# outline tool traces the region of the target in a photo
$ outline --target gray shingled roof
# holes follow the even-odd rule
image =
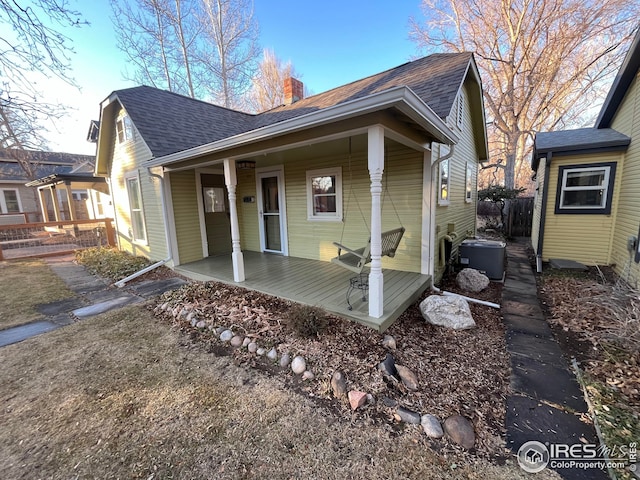
[[[532,170],[537,170],[540,156],[549,152],[557,153],[565,153],[585,150],[608,149],[615,149],[625,147],[629,145],[631,140],[629,137],[610,128],[604,128],[600,129],[592,128],[583,128],[578,129],[549,132],[540,132],[536,135],[534,145],[534,154],[532,160]]]
[[[535,142],[535,148],[540,153],[545,153],[549,151],[580,150],[584,149],[601,148],[629,145],[631,139],[627,136],[616,131],[610,128],[599,129],[593,128],[582,128],[578,129],[550,132],[541,132],[536,135]]]
[[[170,92],[146,86],[142,86],[116,91],[118,98],[155,157],[162,156],[226,138],[251,129],[252,115],[232,110]]]
[[[69,173],[75,168],[82,166],[79,171],[91,173],[95,162],[95,156],[82,155],[59,152],[35,151],[20,151],[19,155],[25,155],[35,168],[35,173],[37,178],[47,176],[56,173]],[[8,150],[0,150],[0,182],[5,181],[25,181],[29,180],[24,171],[20,166],[14,156],[15,152]]]
[[[216,141],[306,114],[400,86],[409,87],[443,120],[449,115],[457,93],[464,79],[472,57],[472,53],[453,53],[449,54],[436,54],[406,63],[400,66],[308,98],[303,99],[291,105],[283,106],[255,115],[243,113],[147,86],[135,87],[114,92],[152,152],[154,157],[159,157]]]

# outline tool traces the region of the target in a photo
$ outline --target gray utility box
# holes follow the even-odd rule
[[[504,276],[506,252],[506,246],[505,242],[480,239],[468,239],[463,241],[459,248],[460,263],[463,268],[472,268],[480,271],[493,280],[502,280]]]

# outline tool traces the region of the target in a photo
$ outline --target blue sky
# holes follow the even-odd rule
[[[315,94],[404,63],[419,53],[415,44],[408,39],[410,16],[421,17],[419,0],[337,0],[307,1],[303,0],[255,0],[255,17],[260,25],[260,47],[273,49],[280,59],[291,62],[308,89]],[[72,58],[73,75],[81,88],[81,92],[58,81],[48,80],[41,82],[47,101],[65,103],[74,108],[69,117],[52,129],[48,137],[51,150],[74,153],[95,154],[95,146],[85,141],[90,119],[98,119],[100,102],[114,90],[134,85],[122,79],[126,58],[115,46],[116,41],[110,17],[111,9],[108,0],[94,0],[90,2],[77,0],[71,7],[80,10],[91,26],[66,30],[66,34],[72,38],[76,53]]]

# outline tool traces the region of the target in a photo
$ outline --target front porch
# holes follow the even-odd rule
[[[431,276],[415,273],[384,269],[384,305],[383,314],[379,319],[369,316],[367,302],[362,301],[361,291],[355,290],[350,297],[353,310],[348,310],[346,296],[349,280],[355,274],[331,263],[294,257],[260,253],[251,251],[244,251],[245,274],[246,280],[240,283],[234,281],[232,261],[231,254],[207,258],[175,267],[178,273],[197,280],[206,281],[214,280],[239,286],[300,303],[320,307],[339,316],[356,321],[381,332],[388,328],[429,286]]]

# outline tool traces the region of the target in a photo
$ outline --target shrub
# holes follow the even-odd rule
[[[78,251],[75,254],[77,262],[85,266],[89,272],[109,279],[115,281],[119,280],[140,270],[152,263],[145,257],[135,257],[126,252],[123,252],[113,248],[104,248],[96,247]]]
[[[301,337],[306,338],[316,337],[326,329],[328,325],[328,319],[324,311],[315,307],[305,305],[295,304],[290,308],[285,317],[285,323],[292,332]]]

